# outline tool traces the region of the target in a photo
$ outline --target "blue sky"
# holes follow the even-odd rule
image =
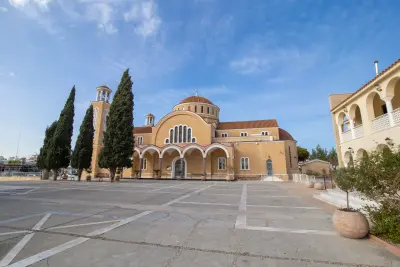
[[[19,155],[30,155],[38,151],[42,143],[46,126],[57,119],[72,86],[77,88],[74,142],[86,108],[95,97],[96,85],[107,84],[115,91],[124,69],[128,67],[134,81],[135,107],[135,126],[143,125],[145,113],[152,112],[159,119],[184,97],[191,95],[198,89],[201,95],[209,98],[221,108],[221,121],[268,119],[276,118],[280,126],[290,132],[301,145],[310,149],[318,144],[328,148],[334,145],[328,98],[329,93],[353,92],[374,76],[374,60],[379,59],[381,70],[399,58],[400,37],[398,33],[400,1],[274,0],[34,0],[0,0],[0,90],[1,100],[0,155],[15,156],[19,131],[21,135]]]

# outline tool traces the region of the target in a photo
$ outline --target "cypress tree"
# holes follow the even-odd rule
[[[46,164],[53,170],[54,174],[54,180],[58,179],[57,178],[58,172],[60,168],[67,168],[70,162],[71,152],[71,140],[73,132],[74,107],[75,93],[75,85],[72,89],[63,109],[60,114],[60,116],[53,136],[50,141],[48,150],[46,158]]]
[[[93,124],[93,107],[94,106],[90,105],[86,112],[86,114],[80,127],[80,132],[76,142],[74,150],[72,154],[71,161],[71,167],[78,169],[78,181],[81,181],[81,176],[83,169],[87,169],[91,166],[93,146],[94,129]]]
[[[123,74],[121,80],[110,107],[109,115],[106,124],[107,126],[104,135],[104,146],[100,153],[99,162],[99,166],[109,169],[110,173],[111,182],[113,182],[117,168],[131,167],[132,163],[131,158],[133,154],[134,143],[133,132],[133,99],[132,86],[133,84],[129,75],[129,68]]]
[[[46,128],[44,142],[43,141],[43,145],[40,149],[40,152],[37,158],[37,167],[44,172],[42,175],[42,179],[48,179],[48,173],[50,170],[49,166],[46,164],[46,160],[48,149],[49,144],[54,134],[57,125],[57,121],[54,121],[51,125]]]

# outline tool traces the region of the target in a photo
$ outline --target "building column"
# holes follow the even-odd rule
[[[185,177],[185,171],[184,173],[183,168],[184,158],[180,158],[180,163],[181,175],[180,179],[181,177],[181,179]],[[187,167],[186,165],[185,167]]]
[[[351,130],[352,138],[353,139],[355,139],[355,135],[354,124],[354,120],[351,118],[349,118],[350,130]]]
[[[391,127],[395,126],[393,114],[393,109],[392,102],[391,102],[393,97],[391,96],[386,96],[388,97],[384,97],[383,99],[385,102],[389,118],[390,125]]]
[[[230,167],[231,165],[230,158],[226,158],[226,162],[227,174],[227,180],[231,180],[230,177]]]
[[[159,173],[160,177],[158,178],[162,178],[162,158],[159,158],[159,167],[160,175]]]
[[[138,178],[141,178],[142,174],[143,163],[143,159],[144,158],[140,157],[139,167],[139,171]]]
[[[342,143],[343,142],[342,137],[342,130],[341,125],[338,125],[338,132],[340,143]]]
[[[203,157],[203,179],[206,180],[206,159],[207,158]]]
[[[100,91],[97,91],[96,101],[100,101]]]

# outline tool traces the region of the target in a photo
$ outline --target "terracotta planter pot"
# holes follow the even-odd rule
[[[317,182],[314,184],[314,188],[317,190],[323,190],[324,188],[324,184],[321,182]]]
[[[361,212],[355,211],[336,210],[333,216],[333,223],[335,228],[340,235],[347,238],[356,239],[364,238],[368,234],[369,230],[369,224],[365,216]]]
[[[309,188],[313,188],[314,186],[314,182],[313,181],[309,181],[306,183],[306,187]]]

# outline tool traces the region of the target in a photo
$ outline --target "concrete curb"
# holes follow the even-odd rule
[[[395,246],[383,240],[376,236],[370,234],[369,237],[370,240],[378,245],[383,247],[390,252],[395,255],[399,257],[400,257],[400,247]]]

